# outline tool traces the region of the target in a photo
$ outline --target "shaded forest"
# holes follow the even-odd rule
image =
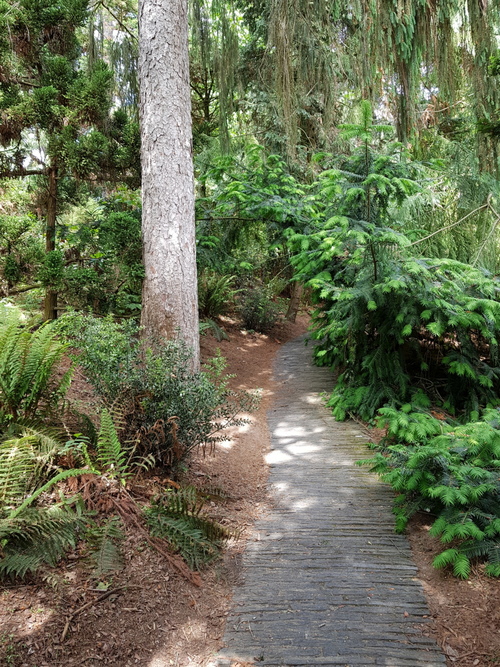
[[[474,0],[377,0],[370,2],[191,0],[189,7],[189,39],[200,334],[226,338],[225,317],[235,318],[249,331],[268,333],[281,318],[293,321],[300,307],[310,308],[315,360],[339,374],[329,404],[338,420],[353,417],[386,430],[374,457],[366,461],[397,489],[396,511],[398,531],[416,511],[427,511],[444,548],[433,563],[466,579],[472,562],[485,561],[487,574],[500,577],[500,492],[499,227],[499,3]],[[0,573],[6,577],[50,576],[51,569],[83,539],[97,578],[120,567],[120,542],[133,526],[192,583],[233,534],[206,512],[219,491],[180,485],[175,476],[194,448],[211,448],[256,400],[251,394],[231,391],[220,355],[194,373],[190,368],[191,351],[182,341],[140,337],[143,280],[137,7],[129,0],[4,0],[0,7]],[[96,399],[90,411],[65,400],[76,366],[84,372]],[[172,476],[169,488],[144,500],[135,486],[138,477],[157,469]]]

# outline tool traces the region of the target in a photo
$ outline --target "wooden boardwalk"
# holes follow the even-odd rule
[[[445,665],[445,659],[433,640],[423,635],[428,613],[406,538],[393,533],[394,519],[391,510],[392,492],[371,473],[353,462],[370,454],[363,444],[366,439],[353,423],[337,423],[323,405],[320,394],[332,386],[329,370],[314,367],[310,360],[311,353],[301,338],[282,347],[274,371],[280,387],[269,416],[272,444],[268,459],[271,469],[269,482],[274,501],[272,512],[258,522],[244,557],[244,582],[236,591],[224,638],[227,648],[222,650],[218,659],[220,667],[230,666],[233,660],[248,661],[260,665],[283,667],[343,666],[434,667]]]

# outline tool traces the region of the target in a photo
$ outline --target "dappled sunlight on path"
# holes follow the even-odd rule
[[[268,516],[259,521],[245,555],[244,566],[245,582],[235,593],[233,612],[228,621],[225,638],[228,647],[219,656],[219,667],[231,665],[231,658],[277,667],[322,665],[408,667],[435,667],[445,664],[444,658],[433,641],[421,632],[428,620],[428,612],[405,537],[394,534],[391,508],[392,492],[365,468],[355,465],[355,461],[368,455],[358,428],[354,423],[336,423],[319,396],[332,385],[328,370],[313,367],[303,341],[297,340],[283,346],[274,372],[281,386],[268,417],[273,445],[266,459],[271,469],[269,482],[274,505]]]

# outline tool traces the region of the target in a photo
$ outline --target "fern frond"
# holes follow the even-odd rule
[[[21,439],[0,444],[0,508],[6,505],[15,504],[22,499],[28,487],[29,481],[34,474],[36,463],[31,444],[22,439]]]
[[[107,409],[103,409],[101,416],[101,424],[97,439],[97,460],[108,472],[122,478],[126,473],[126,455],[122,448],[113,419]]]
[[[18,420],[16,426],[16,430],[19,434],[20,438],[30,438],[39,454],[45,457],[52,457],[62,449],[61,438],[61,431],[55,428],[52,428],[33,420]]]
[[[56,379],[55,370],[68,346],[58,341],[56,337],[55,325],[49,322],[33,333],[16,324],[0,328],[0,411],[11,415],[16,421],[19,417],[30,418],[53,407],[63,396],[69,385],[72,369],[68,370],[61,379]]]
[[[74,511],[66,504],[46,508],[26,509],[22,513],[0,520],[0,540],[2,544],[2,555],[0,559],[0,576],[16,576],[23,577],[29,572],[35,572],[42,564],[55,565],[67,550],[74,547],[84,529],[87,519],[79,513]]]
[[[200,569],[204,565],[217,557],[222,543],[234,537],[235,533],[201,513],[206,498],[194,486],[189,486],[176,490],[169,490],[166,495],[153,504],[145,512],[148,524],[153,535],[168,539],[192,568]]]
[[[202,530],[193,526],[189,518],[180,516],[176,517],[170,516],[164,512],[154,512],[152,507],[147,513],[148,522],[152,534],[159,537],[166,538],[179,553],[192,569],[201,569],[201,567],[215,559],[218,555],[218,546],[204,536]]]
[[[89,541],[92,547],[91,556],[95,566],[94,571],[95,575],[99,577],[110,572],[123,568],[123,558],[119,548],[118,543],[124,539],[124,534],[120,528],[121,522],[118,517],[111,517],[104,525],[93,528],[87,535]]]
[[[25,500],[22,504],[10,513],[8,518],[13,519],[21,514],[42,494],[49,490],[54,485],[71,477],[92,474],[95,472],[87,469],[71,469],[62,471],[46,482],[43,486],[39,488],[27,498]]]

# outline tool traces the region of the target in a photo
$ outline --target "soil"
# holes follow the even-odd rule
[[[268,335],[241,331],[233,321],[223,322],[231,340],[218,342],[208,334],[202,338],[202,354],[206,358],[213,356],[218,347],[228,363],[227,371],[236,375],[231,381],[233,388],[261,391],[260,406],[246,425],[232,430],[229,441],[218,444],[213,453],[198,451],[191,459],[183,481],[221,489],[227,498],[223,504],[212,503],[210,515],[240,534],[229,545],[221,560],[201,573],[200,585],[190,582],[179,572],[178,561],[155,550],[140,531],[129,531],[124,545],[125,561],[123,570],[102,582],[90,579],[78,548],[67,561],[47,576],[25,584],[4,584],[0,589],[0,665],[8,667],[50,667],[114,665],[118,667],[216,667],[215,656],[221,645],[233,589],[240,579],[241,556],[253,522],[267,507],[266,485],[267,473],[264,457],[269,445],[266,412],[273,395],[272,363],[278,347],[306,330],[307,317],[301,316],[295,324],[281,324]],[[410,524],[409,537],[434,622],[429,628],[447,656],[448,665],[464,667],[500,664],[500,610],[497,603],[500,593],[500,583],[485,576],[481,567],[476,567],[468,581],[462,581],[432,567],[432,560],[439,548],[439,542],[428,535],[429,519],[419,516]],[[73,388],[82,403],[90,404],[94,397],[80,375]],[[165,484],[167,480],[158,475],[146,483]]]

